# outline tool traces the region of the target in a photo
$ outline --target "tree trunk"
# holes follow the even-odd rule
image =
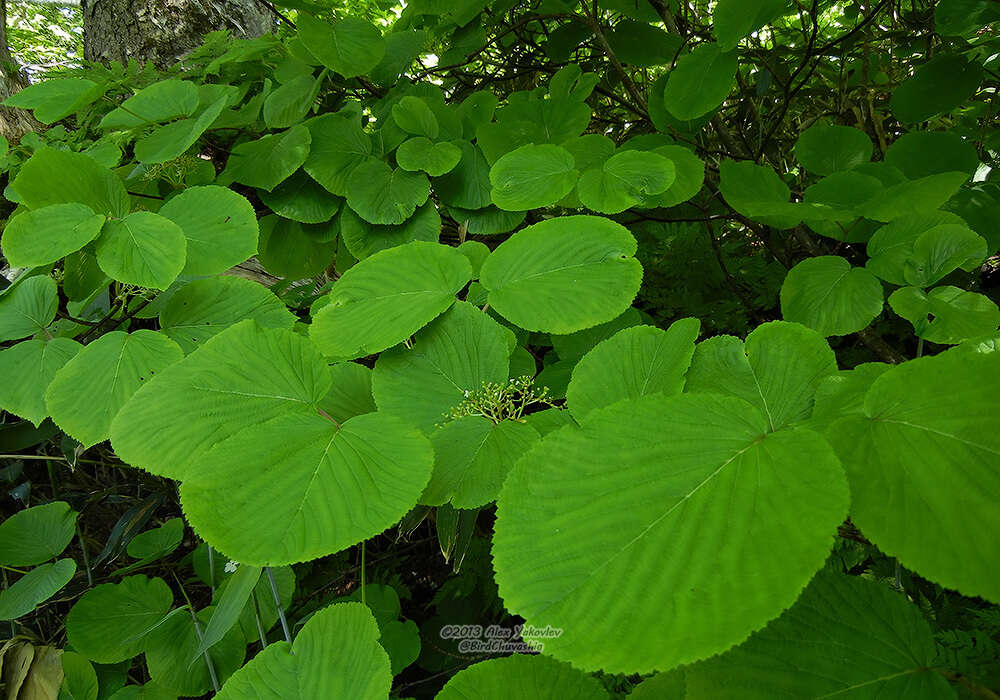
[[[27,85],[27,80],[9,51],[6,28],[6,9],[5,0],[0,0],[0,103]],[[12,143],[18,142],[23,134],[34,129],[38,124],[28,111],[23,110],[0,107],[0,135]]]
[[[83,0],[82,7],[84,30],[84,57],[88,60],[104,63],[134,59],[142,63],[151,60],[158,68],[166,68],[201,44],[206,34],[214,30],[229,29],[236,38],[251,38],[270,32],[274,25],[274,17],[259,0]]]

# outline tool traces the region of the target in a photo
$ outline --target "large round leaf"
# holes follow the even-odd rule
[[[162,334],[147,330],[139,330],[130,334],[119,331],[107,333],[88,345],[75,357],[58,371],[45,393],[45,402],[56,424],[85,447],[89,447],[108,438],[113,419],[128,400],[143,384],[152,380],[157,372],[182,359],[183,354],[178,345]]]
[[[737,64],[736,51],[723,51],[718,43],[706,43],[698,46],[695,50],[679,59],[675,67],[669,74],[669,78],[665,88],[664,99],[667,110],[677,119],[688,120],[700,117],[719,107],[733,88]]]
[[[41,565],[32,569],[8,587],[0,592],[0,620],[14,620],[31,612],[40,604],[51,597],[70,581],[76,570],[76,562],[71,559],[62,559],[56,562]]]
[[[769,432],[769,423],[754,407],[737,398],[709,395],[652,396],[593,411],[577,429],[566,428],[549,434],[518,462],[500,493],[493,551],[496,577],[506,608],[537,628],[560,628],[561,636],[544,639],[546,653],[585,669],[621,673],[645,673],[708,657],[739,643],[791,605],[828,555],[837,526],[847,514],[849,496],[843,472],[831,448],[819,434],[803,429]],[[781,556],[775,556],[774,541],[781,539]]]
[[[370,157],[372,150],[371,140],[358,124],[341,116],[333,114],[327,114],[305,123],[312,137],[311,148],[303,168],[308,174],[331,193],[346,197],[348,184],[354,169]]]
[[[627,150],[614,155],[597,168],[586,171],[577,183],[577,193],[582,204],[591,210],[603,213],[619,213],[642,202],[646,197],[663,193],[675,180],[675,164],[664,156],[648,151]]]
[[[100,129],[129,129],[155,122],[162,122],[177,118],[190,116],[197,109],[199,101],[198,87],[194,82],[173,79],[159,81],[142,89],[124,101],[121,106],[116,108],[103,117],[99,125]]]
[[[922,122],[954,109],[974,94],[983,76],[982,64],[978,61],[970,61],[958,53],[943,53],[917,69],[913,76],[906,80],[893,91],[890,104],[893,115],[902,123]]]
[[[844,335],[862,330],[883,310],[883,292],[881,282],[866,268],[852,268],[848,261],[838,256],[819,256],[804,260],[789,271],[782,286],[780,295],[782,314],[786,320],[803,324],[826,336]]]
[[[535,700],[609,700],[610,696],[598,680],[567,664],[543,655],[515,654],[511,656],[483,661],[467,667],[452,677],[436,696],[436,700],[507,700],[511,698],[521,698]]]
[[[232,676],[215,697],[219,700],[316,700],[322,698],[349,698],[353,700],[386,700],[392,681],[389,658],[378,642],[379,629],[370,611],[361,603],[341,603],[322,609],[311,617],[290,645],[286,642],[273,643]]]
[[[190,663],[199,647],[199,640],[215,608],[209,607],[198,612],[200,629],[196,630],[194,621],[187,611],[175,615],[150,633],[145,643],[145,658],[151,681],[157,685],[185,697],[198,697],[212,690],[212,680],[204,656],[198,655],[194,663]],[[242,665],[246,651],[246,642],[239,628],[235,625],[207,651],[219,683],[223,683]]]
[[[684,669],[685,700],[713,700],[724,697],[736,697],[747,700],[798,700],[804,698],[906,698],[910,700],[941,700],[958,697],[952,685],[934,669],[940,662],[931,629],[914,604],[882,582],[822,572],[809,585],[795,605],[740,646],[720,656]]]
[[[261,327],[291,329],[297,319],[271,291],[262,285],[243,278],[232,276],[217,276],[188,283],[172,295],[159,314],[161,332],[173,340],[187,353],[194,351],[206,341],[226,328],[245,319],[254,319]]]
[[[220,443],[193,464],[181,488],[182,505],[193,528],[217,550],[242,563],[258,566],[275,566],[307,561],[331,554],[373,537],[398,521],[415,504],[430,475],[434,455],[428,439],[400,420],[380,413],[368,413],[339,424],[316,415],[284,415],[241,432]]]
[[[807,170],[818,175],[829,175],[836,172],[849,170],[870,160],[873,150],[872,141],[865,132],[855,128],[837,125],[817,124],[805,130],[799,137],[794,148],[796,158]]]
[[[720,0],[714,10],[712,17],[713,30],[723,51],[735,48],[742,38],[786,13],[789,8],[785,0]]]
[[[243,196],[227,188],[211,185],[188,188],[165,203],[158,213],[180,226],[187,240],[187,259],[182,273],[189,275],[205,275],[221,273],[251,257],[257,251],[258,227],[256,215],[252,206]]]
[[[378,409],[400,417],[430,434],[436,424],[445,422],[447,412],[458,405],[468,393],[478,390],[487,382],[502,383],[508,380],[509,359],[514,342],[511,332],[474,306],[465,302],[459,302],[415,336],[412,348],[401,346],[382,354],[377,361],[373,375],[373,391]]]
[[[375,225],[364,220],[347,207],[339,218],[341,239],[350,253],[360,260],[368,257],[380,251],[417,240],[437,243],[441,233],[441,216],[432,202],[428,202],[416,210],[413,216],[400,225]]]
[[[82,204],[68,203],[51,205],[23,213],[10,219],[3,231],[2,244],[5,257],[12,267],[33,267],[52,263],[81,248],[99,235],[107,217],[95,213],[91,208]]]
[[[908,286],[896,290],[889,298],[889,304],[895,312],[913,324],[915,336],[932,342],[942,344],[954,344],[991,333],[1000,325],[1000,310],[990,298],[974,292],[969,292],[953,286],[936,287],[927,293],[915,287]]]
[[[757,407],[767,418],[771,430],[808,418],[812,410],[814,395],[820,380],[837,370],[835,356],[825,339],[816,332],[801,325],[787,322],[771,322],[760,326],[748,335],[745,344],[733,336],[716,336],[698,344],[687,377],[686,391],[716,393],[740,397]]]
[[[923,234],[939,226],[947,226],[952,229],[965,226],[963,219],[955,214],[943,211],[937,211],[925,214],[912,214],[900,217],[883,226],[876,231],[867,244],[867,253],[869,257],[866,268],[885,281],[902,286],[906,284],[905,273],[908,262],[914,258],[913,250],[915,243]]]
[[[96,243],[96,253],[99,266],[111,278],[127,284],[158,289],[167,289],[185,267],[186,255],[186,238],[180,226],[164,216],[139,210],[123,218],[108,221]]]
[[[392,168],[383,161],[372,158],[355,168],[347,185],[347,204],[362,218],[371,223],[396,225],[401,224],[413,215],[414,211],[427,201],[430,189],[429,182],[425,174]]]
[[[271,191],[261,189],[258,193],[262,201],[276,214],[284,218],[307,224],[313,224],[326,222],[333,218],[341,206],[342,200],[329,192],[304,172],[300,170]]]
[[[76,602],[66,618],[66,631],[69,642],[75,650],[93,661],[108,664],[130,659],[145,650],[148,635],[166,616],[173,604],[173,594],[163,579],[140,576],[127,577],[117,584],[109,583],[101,584],[90,589]]]
[[[582,358],[573,370],[572,377],[566,393],[568,406],[577,420],[582,419],[592,411],[625,399],[635,399],[648,394],[661,393],[668,396],[682,392],[685,376],[691,362],[700,326],[698,319],[683,319],[676,322],[666,331],[649,326],[637,326],[625,329],[599,344]]]
[[[302,279],[319,275],[330,267],[336,255],[339,218],[329,222],[311,225],[269,214],[260,220],[260,238],[257,259],[271,275],[293,280]]]
[[[1000,355],[948,352],[904,363],[878,377],[866,396],[865,415],[842,418],[826,431],[845,465],[852,490],[851,519],[880,549],[927,578],[968,595],[978,595],[1000,603],[1000,581],[995,574],[995,563],[1000,557],[1000,541],[994,536],[1000,527],[1000,418],[994,408],[1000,387]]]
[[[449,502],[456,508],[479,508],[494,500],[497,496],[505,478],[516,462],[541,436],[531,425],[507,419],[497,423],[481,416],[466,416],[445,424],[430,434],[435,454],[434,469],[430,481],[420,498],[421,504],[442,505]]]
[[[604,218],[589,216],[565,216],[544,221],[521,230],[494,250],[482,267],[480,281],[489,292],[489,304],[506,318],[524,329],[564,334],[575,332],[614,319],[629,306],[638,291],[642,276],[642,266],[633,256],[638,245],[626,227]]]
[[[12,199],[31,209],[37,209],[53,204],[76,203],[88,206],[98,213],[118,217],[125,216],[131,209],[131,199],[122,181],[113,173],[85,154],[42,147],[35,152],[30,159],[21,166],[16,178],[10,183],[8,193],[12,192],[17,196]]]
[[[459,163],[448,173],[434,181],[434,189],[441,202],[449,206],[472,210],[482,209],[491,205],[492,186],[489,177],[490,165],[478,146],[466,141],[456,142],[462,153]]]
[[[84,347],[69,338],[55,338],[49,341],[37,340],[27,340],[0,352],[0,375],[9,379],[0,385],[0,408],[30,421],[37,427],[51,412],[46,408],[45,391],[59,370]]]
[[[554,204],[571,192],[579,177],[572,154],[562,147],[549,144],[538,145],[530,144],[516,149],[499,158],[490,170],[489,177],[492,187],[492,202],[502,210],[515,211],[529,210]]]
[[[47,275],[35,275],[24,280],[12,288],[8,288],[0,298],[0,342],[23,338],[45,329],[55,317],[59,304],[57,286],[54,280]]]
[[[377,65],[385,55],[385,43],[380,32],[374,25],[360,18],[348,16],[332,23],[319,20],[303,12],[297,17],[298,36],[306,50],[326,67],[348,78],[365,74]]]
[[[225,170],[219,178],[263,189],[271,190],[292,175],[306,160],[310,152],[311,132],[304,125],[299,124],[283,132],[268,134],[256,140],[245,142],[233,148]]]
[[[453,304],[457,292],[471,279],[471,266],[467,258],[455,249],[436,243],[418,241],[379,252],[355,265],[336,282],[329,295],[329,303],[318,312],[310,330],[310,336],[326,355],[340,359],[350,359],[376,353],[403,341]]]
[[[397,149],[396,156],[399,166],[405,170],[413,171],[421,170],[432,176],[440,176],[450,171],[457,166],[463,156],[460,147],[450,142],[435,143],[425,137],[416,137],[407,140]]]
[[[330,375],[326,364],[309,340],[288,330],[262,328],[252,319],[234,325],[205,342],[204,346],[181,361],[170,366],[138,390],[116,416],[111,427],[112,446],[123,461],[159,475],[180,479],[186,476],[191,465],[216,443],[241,430],[285,414],[315,415],[316,405],[330,389]]]
[[[77,514],[64,501],[55,501],[42,505],[36,506],[19,511],[6,518],[0,525],[0,564],[17,567],[34,565],[56,557],[65,549],[74,535]]]

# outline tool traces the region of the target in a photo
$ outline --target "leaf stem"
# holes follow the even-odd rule
[[[268,566],[264,568],[267,573],[269,583],[276,608],[283,632],[286,641],[291,645],[293,641],[284,611],[282,607],[280,595],[277,587],[272,568]]]

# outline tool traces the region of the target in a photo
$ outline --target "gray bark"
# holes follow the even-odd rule
[[[164,68],[174,64],[180,58],[201,44],[206,33],[227,28],[237,38],[257,37],[273,30],[275,18],[260,0],[82,0],[85,59],[103,63],[133,59],[141,63],[152,61],[157,67]]]
[[[0,103],[27,85],[27,80],[10,53],[6,29],[6,11],[5,0],[0,0]],[[0,107],[0,135],[12,143],[18,142],[22,135],[28,131],[34,130],[37,124],[31,114],[23,110]]]

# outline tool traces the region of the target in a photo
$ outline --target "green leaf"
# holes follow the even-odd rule
[[[399,225],[375,225],[364,220],[347,207],[340,216],[340,234],[345,246],[355,258],[362,260],[380,251],[414,241],[438,242],[441,232],[441,219],[434,204],[429,201],[417,209],[414,215]]]
[[[994,534],[1000,526],[1000,511],[995,507],[1000,494],[1000,472],[995,467],[1000,450],[1000,419],[993,408],[1000,385],[1000,355],[948,352],[900,364],[878,378],[867,393],[864,416],[846,417],[834,423],[826,433],[845,466],[852,491],[851,519],[879,549],[932,581],[969,595],[1000,602],[1000,585],[992,564],[1000,554]]]
[[[466,141],[456,142],[462,152],[462,158],[454,169],[434,181],[434,189],[441,202],[451,207],[473,210],[478,210],[490,206],[492,201],[491,197],[492,187],[490,180],[490,165],[478,146]]]
[[[489,419],[479,416],[466,416],[438,427],[431,435],[435,455],[434,468],[431,479],[420,498],[420,503],[430,505],[442,505],[449,502],[456,508],[476,508],[484,506],[496,498],[506,477],[516,462],[540,437],[539,432],[529,424],[508,420],[495,424]]]
[[[493,189],[491,194],[492,202],[501,209],[511,211],[521,211],[553,205],[571,192],[579,177],[579,172],[575,169],[573,156],[565,149],[555,145],[523,145],[498,159],[489,171],[489,178]]]
[[[342,362],[331,366],[332,389],[320,402],[319,408],[336,421],[343,422],[355,416],[377,411],[371,387],[372,370],[363,365],[352,362]]]
[[[261,218],[258,260],[268,272],[275,276],[295,280],[319,275],[329,268],[336,255],[338,220],[316,225],[308,225],[271,215]]]
[[[769,166],[760,166],[750,161],[723,160],[720,164],[720,190],[727,203],[738,212],[753,219],[772,214],[776,206],[780,207],[787,204],[790,196],[790,189]]]
[[[251,595],[261,576],[263,569],[245,564],[241,564],[235,573],[229,580],[216,605],[196,651],[188,662],[189,667],[207,650],[222,640],[230,630],[237,625],[242,612],[250,599]]]
[[[109,438],[112,420],[133,394],[160,371],[182,359],[183,353],[177,345],[162,334],[147,330],[139,330],[130,334],[119,331],[106,333],[88,345],[58,371],[45,393],[45,403],[56,424],[86,448]]]
[[[667,331],[649,326],[636,326],[622,330],[599,344],[582,358],[573,370],[572,377],[566,393],[568,406],[577,420],[582,420],[593,410],[605,407],[624,399],[635,399],[648,394],[661,393],[666,396],[677,394],[683,390],[686,373],[691,362],[700,326],[698,319],[689,318],[674,322]]]
[[[920,235],[914,242],[911,254],[905,261],[903,275],[907,283],[915,286],[924,287],[930,286],[960,267],[971,271],[979,266],[987,254],[986,241],[970,229],[962,225],[950,225],[946,224],[933,227]]]
[[[97,674],[92,664],[83,655],[70,651],[63,651],[61,658],[61,664],[64,676],[62,685],[59,692],[67,696],[61,700],[99,700],[99,683]]]
[[[619,213],[642,202],[647,196],[660,194],[666,191],[675,180],[675,167],[672,161],[659,154],[643,151],[622,151],[607,159],[601,167],[589,170],[581,176],[577,185],[577,192],[582,204],[593,211],[610,214]]]
[[[562,700],[566,698],[577,700],[609,700],[610,696],[598,680],[567,664],[543,655],[515,654],[511,656],[478,662],[463,669],[453,676],[437,695],[435,700],[505,700],[509,698],[530,698],[534,700]]]
[[[45,124],[52,124],[80,111],[101,97],[106,87],[86,78],[50,78],[25,87],[9,97],[4,102],[4,106],[32,109],[36,119]]]
[[[167,620],[150,633],[145,642],[145,661],[152,683],[185,697],[198,697],[210,692],[214,686],[204,658],[197,659],[200,663],[188,664],[199,644],[199,635],[189,611],[184,611]],[[246,651],[246,643],[239,628],[231,628],[207,651],[219,683],[224,683],[243,663]],[[213,608],[206,608],[198,612],[199,625],[204,626],[214,614]]]
[[[847,171],[870,160],[873,152],[873,143],[865,132],[855,128],[828,124],[818,124],[808,128],[800,135],[794,147],[795,157],[807,170],[818,175],[829,175],[836,172]]]
[[[489,316],[467,302],[458,302],[416,335],[411,348],[400,346],[380,355],[373,373],[373,393],[379,410],[399,417],[429,434],[437,423],[444,423],[446,413],[463,401],[467,394],[478,390],[487,382],[504,383],[508,380],[509,358],[514,343],[510,332]]]
[[[439,132],[439,125],[437,119],[425,101],[418,97],[410,96],[404,96],[393,106],[391,111],[392,117],[397,126],[409,134],[427,137],[429,139],[437,139]]]
[[[108,113],[100,122],[99,129],[128,129],[156,122],[162,122],[192,115],[198,107],[199,99],[197,85],[193,82],[174,79],[158,81],[141,90],[123,102],[121,106]]]
[[[379,252],[360,262],[345,273],[334,285],[329,296],[329,303],[317,313],[310,329],[310,337],[326,355],[340,359],[351,359],[377,353],[401,342],[449,308],[455,302],[455,294],[464,287],[471,278],[471,267],[467,259],[455,249],[440,244],[416,241]]]
[[[433,143],[430,139],[420,136],[406,140],[398,149],[396,153],[397,162],[402,170],[413,171],[421,170],[432,176],[441,176],[455,168],[462,157],[462,152],[458,145],[450,142]]]
[[[93,661],[108,664],[130,659],[146,649],[149,633],[169,612],[173,603],[173,593],[163,580],[139,575],[127,577],[117,584],[100,584],[87,591],[74,605],[66,618],[66,631],[69,642],[76,651]]]
[[[885,154],[885,161],[899,169],[909,179],[914,180],[931,175],[948,172],[965,172],[970,178],[974,175],[979,165],[979,158],[975,145],[953,132],[909,132],[894,141]]]
[[[45,390],[59,369],[84,347],[69,338],[55,338],[46,342],[38,339],[25,341],[0,352],[0,376],[11,378],[0,386],[0,408],[28,420],[38,427],[49,414],[45,402]]]
[[[287,330],[262,328],[252,319],[234,325],[208,340],[200,349],[161,372],[132,396],[112,422],[111,431],[112,446],[123,461],[156,474],[177,479],[185,479],[192,465],[215,444],[241,430],[283,415],[315,415],[315,406],[330,389],[330,376],[325,363],[308,339]]]
[[[721,49],[727,51],[736,47],[740,40],[789,11],[789,3],[785,0],[720,0],[714,10],[712,17],[713,28]]]
[[[907,181],[888,187],[882,192],[859,209],[859,213],[869,219],[886,222],[915,213],[932,213],[950,199],[959,189],[968,177],[963,172],[947,172],[923,177],[917,180]]]
[[[524,329],[567,334],[611,320],[628,308],[638,291],[642,276],[641,264],[633,258],[637,244],[629,231],[619,224],[604,218],[589,216],[563,216],[535,224],[519,231],[495,249],[483,265],[480,276],[481,283],[489,290],[489,303],[504,317]],[[565,304],[568,297],[573,299],[572,305]]]
[[[126,215],[131,209],[131,200],[121,180],[114,174],[86,155],[44,147],[35,152],[29,160],[22,165],[16,178],[9,184],[8,191],[16,194],[16,201],[31,209],[38,209],[54,204],[76,203],[88,206],[98,213],[118,217]]]
[[[330,193],[302,171],[299,171],[270,191],[258,190],[261,201],[270,208],[272,212],[284,218],[307,224],[322,223],[329,221],[340,209],[342,200]]]
[[[300,122],[307,114],[315,101],[317,93],[322,84],[322,80],[317,80],[310,71],[283,84],[268,95],[264,102],[262,112],[264,120],[268,127],[274,129],[290,127]]]
[[[618,22],[606,35],[607,42],[618,59],[624,64],[643,68],[671,64],[684,42],[678,34],[672,34],[644,22],[625,19]]]
[[[497,583],[506,608],[536,628],[560,628],[562,635],[544,639],[545,653],[584,669],[618,673],[646,673],[709,657],[738,643],[791,605],[828,555],[836,528],[848,511],[849,494],[843,472],[832,450],[819,434],[803,428],[770,432],[768,421],[753,406],[733,397],[685,394],[669,397],[650,395],[591,412],[578,429],[566,428],[549,434],[515,465],[499,497],[493,551]],[[782,541],[781,557],[773,557],[775,537]],[[642,624],[622,625],[624,618],[642,620]],[[712,547],[702,546],[710,532]]]
[[[367,607],[359,603],[343,603],[330,606],[313,615],[298,634],[293,645],[283,642],[271,644],[233,675],[217,695],[218,700],[312,700],[318,698],[350,698],[354,700],[384,700],[388,695],[392,680],[389,657],[378,643],[379,629]]]
[[[81,248],[98,236],[105,221],[105,217],[94,213],[92,209],[84,205],[71,203],[50,205],[36,210],[25,212],[9,220],[3,232],[2,244],[5,257],[12,267],[32,267],[50,264]]]
[[[862,415],[864,411],[864,403],[867,392],[875,380],[893,366],[875,362],[858,364],[853,370],[840,371],[825,377],[818,386],[815,396],[814,408],[810,425],[824,428],[838,418],[849,415]]]
[[[96,243],[97,262],[102,270],[111,278],[127,284],[158,289],[167,289],[185,267],[187,245],[184,232],[180,226],[164,216],[145,211],[138,211],[120,219],[112,219],[107,221]]]
[[[56,562],[35,567],[12,584],[0,592],[0,620],[14,620],[30,613],[39,605],[50,598],[71,580],[76,570],[76,562],[71,559],[62,559]]]
[[[49,503],[20,511],[6,518],[0,525],[0,563],[7,566],[31,566],[56,557],[63,552],[75,533],[76,512],[70,509],[69,505],[61,500]]]
[[[732,51],[724,51],[719,44],[710,42],[700,45],[691,52],[680,58],[671,72],[665,88],[664,100],[667,109],[676,119],[687,120],[698,118],[718,108],[734,87],[738,56]]]
[[[780,290],[782,315],[785,320],[799,323],[815,330],[824,336],[837,336],[850,334],[865,329],[883,310],[883,291],[881,282],[866,268],[852,268],[848,261],[838,256],[818,256],[804,260],[789,271]]]
[[[673,163],[675,171],[675,177],[671,185],[661,193],[643,198],[642,206],[669,207],[675,206],[691,199],[701,190],[705,175],[705,163],[684,146],[667,145],[656,148],[653,152],[668,159]]]
[[[170,518],[162,526],[148,530],[137,535],[129,541],[126,550],[129,556],[138,559],[152,559],[162,557],[174,551],[181,543],[184,532],[184,522],[182,518]]]
[[[467,233],[480,236],[502,234],[511,232],[521,224],[526,217],[526,212],[508,212],[500,210],[492,205],[478,210],[467,210],[449,206],[448,214],[461,224],[467,224]]]
[[[232,181],[267,190],[271,190],[288,178],[305,163],[310,153],[311,131],[300,123],[283,132],[270,134],[253,141],[245,142],[233,148],[225,170],[220,176],[220,181]]]
[[[602,341],[611,337],[623,329],[642,324],[644,319],[638,310],[630,307],[617,317],[605,323],[567,335],[552,334],[550,338],[556,353],[561,360],[576,362]]]
[[[434,457],[430,443],[418,431],[398,419],[378,412],[354,417],[339,425],[316,415],[289,414],[258,424],[221,442],[192,465],[180,489],[185,513],[194,530],[215,548],[246,565],[273,566],[307,561],[331,554],[373,537],[398,521],[415,504],[430,475]],[[268,455],[264,463],[253,461],[263,454]]]
[[[26,279],[0,298],[0,342],[20,339],[45,329],[55,317],[58,306],[58,295],[55,281],[47,275],[36,275]]]
[[[917,288],[909,286],[898,289],[889,296],[889,303],[895,312],[913,324],[915,335],[928,341],[943,344],[954,344],[994,332],[1000,324],[1000,310],[992,300],[981,294],[970,292],[951,286],[936,287],[927,293]]]
[[[737,697],[749,700],[772,700],[776,698],[875,697],[904,697],[914,700],[934,700],[957,697],[955,689],[934,669],[936,650],[930,627],[910,601],[881,582],[851,576],[822,572],[811,582],[794,606],[738,647],[722,655],[684,669],[685,697],[691,700],[702,698]]]
[[[330,24],[305,13],[300,13],[296,21],[299,37],[304,47],[326,67],[348,78],[364,75],[380,63],[385,54],[385,42],[379,29],[363,19],[347,16]]]
[[[160,127],[136,142],[134,150],[136,159],[141,163],[150,164],[164,163],[174,159],[185,153],[217,119],[229,102],[229,97],[224,95],[201,111],[197,116],[173,122]]]
[[[767,419],[771,431],[808,418],[812,411],[813,397],[819,382],[837,369],[834,354],[821,334],[796,323],[771,322],[760,325],[748,335],[745,344],[731,336],[716,336],[698,344],[687,377],[686,391],[717,393],[741,398],[758,408]]]
[[[221,273],[256,254],[258,241],[258,223],[253,207],[246,198],[228,188],[212,185],[188,187],[164,204],[157,213],[180,226],[187,241],[187,259],[182,272],[186,275],[207,275]]]
[[[303,168],[308,174],[331,193],[346,197],[348,184],[356,167],[367,161],[372,152],[371,141],[366,133],[353,121],[334,114],[328,114],[309,120],[306,124],[312,139],[310,151]]]
[[[926,121],[936,116],[952,111],[975,93],[983,76],[982,64],[977,60],[970,61],[959,54],[945,53],[937,56],[917,69],[913,76],[906,80],[893,91],[890,104],[893,115],[902,123],[914,123]]]
[[[188,283],[172,295],[159,314],[159,322],[162,333],[177,343],[186,355],[223,330],[243,320],[253,318],[261,327],[291,329],[297,319],[269,289],[249,280],[233,276],[217,276]]]
[[[396,225],[401,224],[411,217],[417,208],[427,201],[430,189],[429,182],[425,174],[409,172],[402,169],[394,169],[379,159],[372,158],[353,170],[347,186],[347,204],[362,218],[371,223]]]
[[[908,263],[913,257],[913,250],[916,240],[925,233],[939,226],[945,226],[949,230],[966,225],[957,215],[948,212],[937,211],[924,214],[913,214],[902,216],[877,230],[868,242],[867,253],[870,258],[866,264],[866,268],[885,281],[901,286],[907,284],[904,274]]]

